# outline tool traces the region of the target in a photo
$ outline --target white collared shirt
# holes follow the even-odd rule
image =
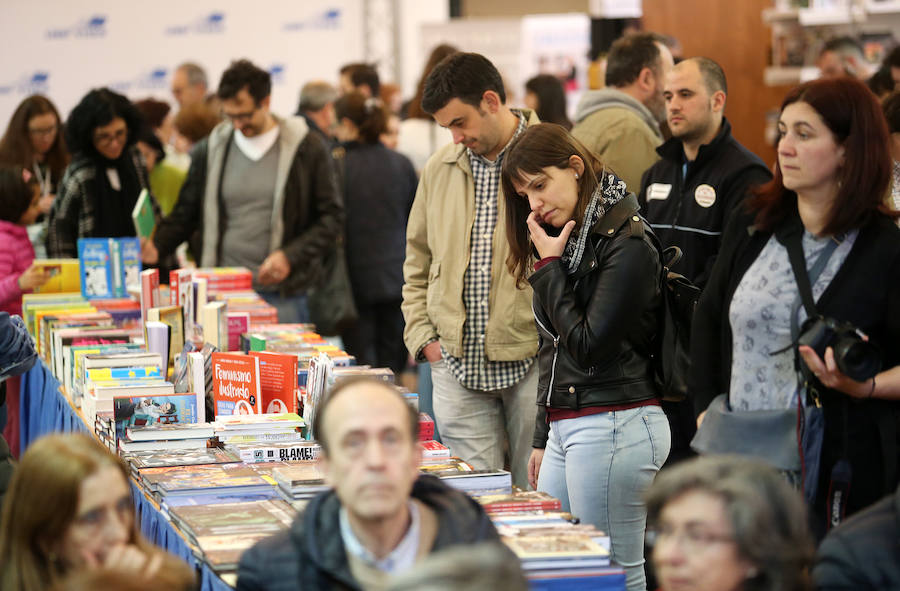
[[[420,539],[421,527],[421,521],[418,506],[410,499],[408,506],[410,517],[410,524],[406,533],[397,546],[382,560],[377,559],[359,540],[354,533],[350,524],[346,509],[342,507],[339,513],[340,531],[343,542],[347,552],[369,566],[390,574],[402,572],[412,567],[416,558]]]

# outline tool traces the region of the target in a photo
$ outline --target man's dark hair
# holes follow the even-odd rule
[[[891,71],[891,67],[885,64],[880,67],[866,82],[871,91],[878,97],[884,96],[893,92],[895,85]]]
[[[700,74],[708,93],[711,95],[716,92],[721,91],[727,95],[727,83],[725,73],[719,64],[710,58],[704,57],[694,57],[683,60],[693,62],[698,66]]]
[[[661,53],[658,45],[660,38],[654,33],[639,33],[622,37],[613,43],[607,58],[607,67],[605,77],[606,86],[617,88],[626,86],[634,82],[644,68],[650,68],[657,77],[661,76],[662,72]]]
[[[890,133],[900,133],[900,91],[895,91],[882,101],[882,106],[889,130]]]
[[[223,74],[216,94],[221,100],[233,99],[245,87],[257,105],[271,93],[271,75],[266,71],[261,69],[246,59],[233,61]]]
[[[95,129],[109,124],[116,118],[121,118],[126,122],[127,131],[126,148],[132,146],[137,140],[138,133],[144,124],[143,117],[136,107],[126,97],[107,88],[93,89],[86,94],[71,112],[65,126],[66,142],[73,153],[79,153],[92,156],[98,154],[94,145],[93,134]]]
[[[848,36],[839,36],[829,40],[824,44],[820,54],[830,51],[842,55],[852,54],[856,56],[864,59],[865,55],[864,50],[860,42],[855,38]]]
[[[407,402],[402,393],[391,383],[365,376],[347,378],[339,382],[328,392],[317,408],[314,420],[316,438],[322,449],[323,455],[328,455],[329,445],[325,427],[325,416],[328,409],[336,398],[345,391],[358,386],[366,386],[379,388],[391,393],[402,402],[408,414],[407,418],[409,422],[411,442],[417,442],[419,434],[419,419],[417,410]]]
[[[427,113],[432,114],[446,106],[455,97],[462,102],[479,108],[484,92],[491,90],[498,94],[502,103],[506,103],[506,95],[502,77],[494,65],[482,55],[475,53],[457,53],[449,56],[439,63],[427,77],[422,100],[422,107]]]
[[[380,96],[380,78],[374,65],[365,63],[352,63],[344,66],[340,69],[340,75],[347,75],[355,88],[365,84],[371,89],[372,96],[376,98]]]

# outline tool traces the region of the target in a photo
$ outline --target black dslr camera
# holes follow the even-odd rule
[[[840,371],[852,379],[860,382],[864,382],[875,376],[882,368],[881,351],[872,343],[863,339],[863,333],[851,324],[830,318],[816,317],[807,320],[804,324],[797,344],[810,346],[824,361],[825,350],[829,346],[833,348],[835,361]]]

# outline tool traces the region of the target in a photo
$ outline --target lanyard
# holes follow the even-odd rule
[[[51,180],[51,173],[48,166],[46,177],[42,172],[40,164],[35,161],[33,168],[41,190],[41,195],[45,196],[50,194]]]

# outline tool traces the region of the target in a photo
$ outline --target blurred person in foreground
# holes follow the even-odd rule
[[[385,589],[394,577],[416,566],[430,554],[459,545],[467,546],[481,541],[495,543],[505,555],[504,561],[518,561],[499,541],[498,535],[480,504],[431,475],[419,475],[418,466],[423,451],[418,441],[418,413],[393,386],[382,381],[362,378],[343,381],[332,390],[319,407],[314,423],[322,451],[320,463],[326,482],[334,488],[315,497],[298,516],[289,530],[261,541],[244,553],[239,564],[237,591],[324,591],[334,589]]]
[[[661,472],[645,495],[648,512],[648,545],[652,548],[651,559],[662,591],[809,591],[808,571],[814,550],[802,499],[776,471],[762,463],[738,457],[719,456],[690,459]]]

